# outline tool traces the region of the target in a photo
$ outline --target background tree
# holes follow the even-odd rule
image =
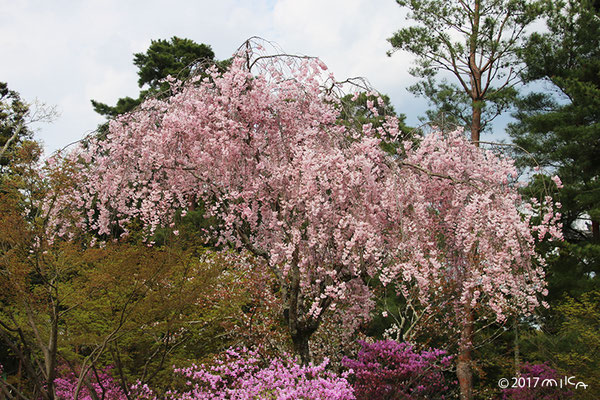
[[[591,328],[597,315],[598,299],[596,292],[600,286],[600,182],[600,5],[597,1],[571,0],[554,2],[547,14],[545,33],[533,33],[520,53],[526,67],[522,75],[526,82],[543,83],[546,91],[532,93],[521,98],[514,116],[518,122],[509,125],[509,134],[522,151],[517,153],[519,165],[527,170],[540,167],[560,176],[564,189],[551,193],[562,206],[561,212],[565,242],[557,247],[546,244],[542,247],[548,262],[548,284],[550,309],[540,315],[541,328],[524,333],[522,343],[525,350],[523,356],[534,362],[550,361],[553,367],[570,375],[584,376],[587,383],[598,379],[588,372],[592,361],[585,356],[597,343],[597,337],[592,336],[581,321],[588,321]],[[531,195],[547,189],[550,179],[538,171],[532,176]],[[581,346],[579,337],[585,337],[588,344]],[[589,392],[576,392],[578,396],[586,396]],[[574,315],[585,310],[587,314]]]
[[[529,154],[521,154],[520,165],[533,167],[532,156],[540,166],[550,170],[559,175],[565,188],[555,195],[562,205],[564,235],[568,242],[552,264],[550,280],[556,285],[558,299],[565,291],[582,292],[584,283],[594,281],[597,288],[600,269],[600,25],[600,5],[596,2],[585,0],[575,0],[556,3],[548,15],[548,32],[543,34],[533,34],[524,49],[522,55],[527,67],[524,76],[527,81],[544,81],[552,85],[555,93],[533,93],[523,98],[515,115],[518,121],[510,126],[509,132],[515,144],[520,146]]]
[[[516,53],[520,46],[525,28],[539,16],[543,1],[516,0],[396,0],[399,5],[409,10],[408,17],[415,21],[416,25],[401,29],[388,39],[394,50],[404,50],[417,56],[416,66],[410,73],[424,79],[409,89],[413,92],[426,97],[435,109],[427,114],[430,120],[439,121],[438,114],[442,113],[450,122],[465,126],[470,129],[472,142],[479,142],[481,133],[491,121],[507,109],[516,96],[515,85],[519,80],[518,68],[519,64]],[[453,78],[456,82],[436,81],[435,77],[440,72]]]
[[[169,40],[152,40],[151,44],[146,53],[134,53],[134,63],[138,68],[138,86],[143,89],[137,98],[125,97],[118,100],[116,106],[111,106],[91,99],[95,111],[100,114],[112,118],[130,111],[137,106],[147,97],[168,90],[169,84],[161,81],[169,75],[181,80],[186,79],[196,68],[205,68],[216,63],[214,53],[209,45],[196,43],[189,39],[182,39],[174,36]]]
[[[547,329],[536,329],[524,337],[523,344],[524,355],[530,362],[545,363],[560,372],[560,376],[576,376],[575,383],[582,382],[587,385],[587,390],[582,387],[576,389],[570,388],[576,399],[597,399],[597,389],[600,385],[599,360],[597,355],[600,350],[600,291],[592,290],[581,295],[576,299],[569,296],[564,296],[561,301],[555,301],[551,310],[560,316],[560,322],[557,326],[555,331],[549,333]]]
[[[54,400],[54,382],[56,372],[59,331],[63,314],[62,301],[70,294],[69,290],[63,291],[62,283],[79,263],[76,247],[64,242],[50,248],[44,238],[42,213],[37,203],[44,198],[47,186],[37,168],[37,162],[42,152],[38,144],[27,141],[19,147],[11,167],[11,174],[0,182],[1,209],[0,228],[0,315],[0,339],[19,363],[19,370],[23,370],[27,384],[22,386],[22,381],[17,380],[14,385],[0,380],[0,388],[10,398],[41,398],[45,400]]]
[[[6,83],[0,81],[0,169],[8,165],[9,159],[6,155],[11,147],[18,146],[19,142],[25,138],[31,138],[32,132],[27,128],[25,119],[30,107],[21,100],[19,94],[13,90],[9,90]]]
[[[57,113],[53,107],[49,107],[37,101],[32,104],[24,102],[16,91],[8,89],[8,85],[4,82],[0,82],[0,173],[6,172],[7,166],[13,157],[12,154],[24,140],[28,140],[32,139],[33,133],[31,129],[31,124],[38,122],[50,122],[56,117]]]

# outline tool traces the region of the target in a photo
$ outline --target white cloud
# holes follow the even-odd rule
[[[127,96],[136,97],[139,90],[136,83],[137,77],[133,71],[117,70],[109,67],[101,70],[98,74],[93,76],[90,81],[86,83],[83,91],[85,98],[92,99],[109,104],[114,104],[121,97]]]
[[[318,56],[327,63],[338,79],[359,76],[366,77],[376,89],[390,96],[398,112],[408,113],[410,121],[417,122],[416,113],[424,111],[425,101],[421,99],[415,101],[414,96],[407,93],[405,88],[415,80],[408,72],[412,59],[409,55],[398,53],[389,58],[386,53],[391,47],[387,40],[401,25],[405,19],[405,13],[394,1],[376,0],[334,0],[330,1],[308,0],[303,1],[281,0],[275,5],[273,14],[276,30],[279,34],[277,39],[286,51],[303,53]]]
[[[82,137],[103,119],[92,110],[90,99],[111,103],[124,96],[136,96],[138,91],[136,69],[132,62],[134,52],[146,51],[151,39],[167,39],[173,36],[185,37],[212,46],[218,58],[228,58],[247,37],[256,35],[277,42],[286,52],[320,56],[339,79],[351,76],[365,76],[379,90],[390,95],[398,111],[415,115],[409,120],[416,121],[416,113],[423,111],[424,101],[416,101],[403,89],[414,80],[407,72],[411,59],[398,53],[390,58],[385,53],[390,48],[386,40],[404,22],[403,13],[393,0],[286,0],[158,1],[84,0],[80,1],[0,0],[2,11],[0,15],[0,81],[7,81],[10,88],[19,91],[25,100],[37,97],[46,103],[59,105],[62,116],[56,123],[43,127],[39,135],[50,152]]]

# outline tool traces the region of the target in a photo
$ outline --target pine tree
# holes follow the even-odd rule
[[[558,3],[550,10],[547,21],[548,32],[532,34],[521,55],[526,65],[524,76],[525,81],[543,81],[552,85],[552,93],[533,93],[521,99],[516,117],[518,122],[510,126],[509,131],[515,144],[523,148],[520,160],[521,165],[533,167],[535,163],[558,174],[564,185],[563,189],[555,194],[562,206],[564,236],[567,240],[558,252],[550,256],[550,266],[548,276],[550,295],[549,301],[557,300],[565,293],[577,297],[582,293],[598,286],[600,267],[600,16],[600,2],[592,0],[570,0],[565,3]],[[542,187],[544,182],[539,175],[537,187]]]
[[[426,97],[435,109],[427,113],[429,120],[435,120],[441,113],[450,123],[461,125],[470,129],[472,142],[478,142],[481,134],[493,119],[507,110],[515,99],[517,93],[514,86],[519,83],[517,51],[523,39],[525,30],[541,13],[546,1],[540,0],[396,0],[397,4],[409,10],[408,18],[414,21],[414,25],[399,30],[388,40],[394,49],[406,51],[416,56],[416,66],[410,73],[422,80],[408,90],[414,93]],[[435,79],[439,72],[451,76],[453,82]]]
[[[152,40],[150,47],[145,53],[134,53],[134,63],[138,68],[138,86],[143,89],[137,98],[128,97],[120,98],[114,107],[91,99],[94,110],[101,115],[112,117],[131,111],[147,97],[168,90],[169,85],[162,81],[169,75],[182,80],[188,77],[192,71],[198,68],[204,68],[215,63],[215,57],[214,53],[209,45],[196,43],[192,40],[173,36],[170,40]]]

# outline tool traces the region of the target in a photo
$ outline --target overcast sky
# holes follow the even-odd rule
[[[192,0],[185,1],[71,0],[0,0],[0,78],[27,101],[37,98],[44,103],[57,106],[61,116],[52,124],[40,125],[37,136],[45,145],[47,153],[82,138],[104,120],[92,110],[90,98],[112,105],[120,97],[138,95],[136,67],[132,63],[134,53],[146,51],[152,39],[167,39],[176,36],[211,45],[218,59],[228,58],[250,36],[259,36],[275,42],[288,53],[319,56],[339,80],[360,75],[367,78],[376,89],[389,95],[397,111],[406,114],[408,123],[416,124],[426,108],[426,100],[416,98],[404,89],[415,81],[408,73],[412,59],[406,54],[398,53],[389,58],[385,53],[391,48],[386,40],[403,24],[405,12],[392,0]]]

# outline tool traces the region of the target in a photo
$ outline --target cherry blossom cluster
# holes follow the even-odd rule
[[[373,274],[383,255],[386,237],[379,232],[388,210],[379,204],[393,165],[379,147],[379,141],[369,125],[362,132],[348,132],[346,127],[337,123],[336,97],[324,93],[320,84],[324,66],[317,60],[305,59],[291,76],[280,76],[275,69],[267,75],[254,76],[245,67],[245,57],[237,57],[224,75],[213,71],[210,77],[185,83],[168,99],[151,99],[142,104],[139,110],[111,122],[108,137],[103,140],[92,140],[66,158],[76,169],[77,190],[54,194],[53,208],[47,209],[54,231],[68,234],[71,227],[105,236],[120,230],[126,235],[130,221],[140,220],[152,231],[160,226],[168,226],[177,210],[186,210],[192,201],[204,201],[209,213],[222,223],[217,232],[208,232],[227,242],[266,255],[284,288],[297,280],[301,289],[300,303],[305,317],[317,319],[324,309],[337,302],[352,303],[355,293],[363,304],[368,304],[360,274]]]
[[[532,213],[523,216],[519,210],[524,204],[513,182],[518,173],[511,160],[479,148],[470,143],[458,130],[447,134],[434,133],[424,138],[416,148],[406,143],[406,158],[402,160],[401,180],[390,195],[408,202],[398,206],[403,218],[395,222],[402,231],[402,238],[397,243],[396,262],[381,270],[382,282],[391,282],[400,276],[400,290],[405,294],[409,287],[418,288],[420,301],[425,305],[440,300],[440,293],[447,293],[460,320],[463,311],[484,308],[491,311],[498,321],[504,320],[506,312],[531,313],[539,304],[539,294],[546,295],[543,262],[535,250],[536,241],[548,235],[555,239],[562,238],[556,224],[560,214],[554,212],[550,198],[538,206],[534,212],[544,213],[539,226],[532,225]]]
[[[530,312],[539,305],[538,294],[545,294],[544,272],[535,251],[535,242],[548,234],[558,238],[557,217],[548,203],[534,205],[543,216],[537,228],[519,210],[523,203],[511,180],[517,175],[513,162],[472,145],[460,132],[430,134],[416,147],[407,141],[402,156],[391,157],[380,148],[381,131],[397,133],[397,121],[390,117],[377,130],[367,123],[360,131],[339,122],[338,98],[322,86],[326,67],[316,59],[304,59],[286,74],[264,62],[258,75],[248,70],[246,56],[239,54],[225,74],[212,70],[208,77],[173,84],[174,94],[167,99],[149,99],[136,111],[112,121],[106,139],[93,139],[67,156],[62,165],[69,165],[77,189],[55,193],[45,205],[50,221],[48,228],[66,236],[74,228],[107,236],[117,232],[127,236],[129,223],[140,220],[151,233],[160,226],[171,226],[175,213],[201,200],[220,225],[208,234],[265,258],[280,283],[283,295],[300,323],[318,323],[323,312],[339,303],[364,305],[358,314],[367,315],[369,293],[362,278],[377,275],[384,284],[399,282],[401,292],[416,287],[422,304],[437,302],[440,291],[450,292],[458,316],[466,309],[487,308],[501,322],[509,311]]]

